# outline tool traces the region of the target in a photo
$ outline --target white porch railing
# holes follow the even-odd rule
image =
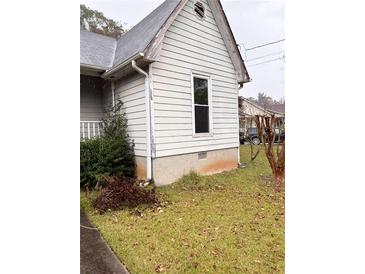
[[[101,121],[80,121],[80,137],[83,139],[90,139],[95,137],[99,137],[101,133]]]

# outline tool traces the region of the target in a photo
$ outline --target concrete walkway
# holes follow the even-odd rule
[[[80,220],[81,224],[80,229],[80,273],[83,274],[129,274],[125,268],[114,254],[110,248],[102,238],[98,230],[85,228],[82,226],[93,228],[94,226],[92,225],[83,211],[80,211]]]

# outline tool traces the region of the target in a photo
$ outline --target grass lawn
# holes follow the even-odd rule
[[[102,215],[96,214],[92,208],[90,200],[81,192],[81,205],[85,210],[93,223],[99,228],[103,236],[131,273],[232,273],[284,273],[284,192],[275,192],[274,187],[268,179],[271,173],[268,163],[262,151],[254,162],[250,162],[250,146],[241,146],[241,162],[248,163],[247,167],[211,176],[198,176],[193,174],[186,176],[173,185],[159,188],[158,192],[164,203],[163,208],[147,208],[141,207],[134,209],[125,208],[118,211],[106,213]]]

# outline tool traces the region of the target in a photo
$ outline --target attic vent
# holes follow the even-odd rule
[[[203,18],[205,17],[205,9],[203,4],[199,1],[198,1],[196,2],[195,2],[194,6],[194,10],[197,16],[202,19]]]

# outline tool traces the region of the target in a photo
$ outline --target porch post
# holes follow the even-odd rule
[[[113,79],[111,82],[112,99],[112,105],[114,108],[115,104],[115,84]]]

